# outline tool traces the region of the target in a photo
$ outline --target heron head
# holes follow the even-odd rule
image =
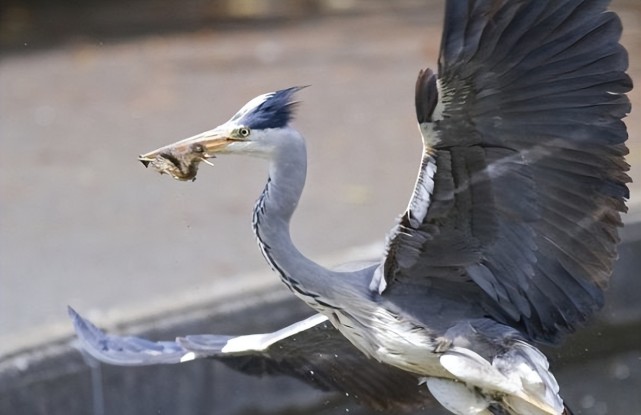
[[[168,174],[178,180],[195,180],[201,161],[211,165],[210,159],[215,158],[217,154],[236,154],[268,155],[273,147],[273,138],[279,135],[273,133],[286,129],[293,116],[293,111],[297,102],[292,100],[294,93],[305,87],[293,87],[258,96],[247,103],[228,121],[213,129],[179,141],[139,156],[139,159],[146,167],[150,165],[162,174]]]

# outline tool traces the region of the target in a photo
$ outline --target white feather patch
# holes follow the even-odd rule
[[[240,353],[250,351],[263,351],[275,343],[286,338],[311,328],[326,321],[327,317],[320,314],[316,314],[306,319],[291,325],[272,333],[247,335],[235,337],[229,340],[221,350],[224,353]]]
[[[526,343],[517,341],[506,354],[496,357],[491,363],[475,352],[462,347],[452,347],[439,358],[442,366],[464,384],[493,394],[497,392],[504,395],[503,402],[516,413],[526,415],[561,415],[564,409],[562,401],[558,394],[558,384],[548,369],[548,362],[544,355],[534,347]]]
[[[521,393],[516,396],[506,399],[514,408],[519,407],[521,412],[527,415],[534,414],[561,414],[564,409],[563,402],[559,395],[559,386],[555,378],[548,370],[549,364],[546,357],[536,348],[522,341],[516,341],[512,349],[506,354],[497,358],[493,362],[493,366],[515,383],[521,383]],[[530,408],[529,412],[524,408]]]
[[[411,227],[416,228],[420,225],[425,218],[430,205],[432,195],[434,188],[434,176],[437,170],[436,161],[431,155],[425,154],[415,186],[414,192],[407,208]]]
[[[180,358],[180,363],[188,362],[196,359],[197,355],[193,352],[188,352]]]
[[[381,295],[385,290],[387,286],[387,283],[384,277],[383,268],[383,264],[375,269],[372,279],[369,286],[370,291],[377,292]]]
[[[521,385],[512,383],[509,378],[502,374],[485,359],[474,351],[459,347],[453,347],[441,356],[440,361],[444,368],[460,380],[470,385],[473,385],[484,389],[497,391],[510,394],[518,393],[520,389]]]
[[[275,94],[271,92],[256,97],[251,100],[244,105],[228,122],[232,123],[233,122],[241,118],[246,114],[257,107],[263,103],[269,98]]]

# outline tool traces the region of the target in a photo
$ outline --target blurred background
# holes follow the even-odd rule
[[[7,0],[0,7],[0,359],[55,338],[70,335],[65,306],[69,304],[100,322],[186,306],[213,293],[250,291],[243,276],[260,275],[267,269],[257,248],[250,225],[252,207],[264,184],[266,165],[260,160],[218,158],[213,169],[204,165],[195,183],[180,183],[145,170],[136,155],[219,125],[255,95],[295,85],[312,85],[298,95],[302,101],[295,124],[308,140],[309,171],[307,185],[292,227],[295,241],[307,255],[328,265],[343,259],[351,249],[381,241],[408,202],[421,156],[421,141],[416,130],[413,103],[414,81],[419,69],[436,66],[442,21],[442,1],[239,0],[31,1]],[[641,119],[638,115],[641,93],[637,88],[629,95],[636,107],[628,118],[631,173],[634,180],[627,223],[641,219]],[[623,44],[629,49],[631,78],[641,80],[641,4],[636,0],[614,0],[612,5],[624,23]],[[590,399],[582,404],[586,414],[604,412]],[[277,277],[264,273],[277,285]]]

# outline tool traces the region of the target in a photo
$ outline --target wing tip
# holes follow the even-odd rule
[[[82,341],[89,341],[89,337],[88,335],[90,332],[94,334],[100,333],[104,336],[104,332],[103,332],[86,319],[79,314],[74,308],[67,304],[67,311],[69,316],[72,321],[73,326],[77,337]]]
[[[78,313],[72,306],[68,305],[67,306],[67,312],[69,317],[74,321],[80,317]]]

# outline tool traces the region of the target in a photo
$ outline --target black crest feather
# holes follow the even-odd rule
[[[284,128],[292,120],[297,102],[292,100],[294,94],[305,87],[293,87],[266,94],[266,99],[254,108],[249,109],[246,113],[241,115],[239,122],[250,128],[255,129]]]

